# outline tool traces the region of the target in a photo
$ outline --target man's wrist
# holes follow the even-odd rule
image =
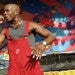
[[[42,41],[42,44],[45,46],[47,46],[47,42],[46,41]]]

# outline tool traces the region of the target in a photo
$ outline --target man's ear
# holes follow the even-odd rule
[[[16,10],[15,12],[16,16],[18,13]]]
[[[17,11],[16,9],[15,14],[18,15],[19,13],[18,9]]]

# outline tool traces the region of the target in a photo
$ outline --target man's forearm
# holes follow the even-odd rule
[[[0,46],[0,50],[3,48],[7,46],[7,41],[5,40]]]
[[[55,41],[56,37],[53,35],[50,36],[50,35],[45,39],[44,43],[45,42],[48,44],[46,45],[52,44],[53,41]]]

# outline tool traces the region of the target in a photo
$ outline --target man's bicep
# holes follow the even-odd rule
[[[39,26],[36,28],[36,32],[37,32],[42,35],[46,37],[46,36],[51,35],[53,34],[47,29],[41,26]]]
[[[5,35],[4,34],[0,34],[0,42],[4,41],[5,37]]]
[[[35,29],[36,32],[43,36],[47,37],[49,35],[53,36],[51,35],[53,35],[52,32],[51,32],[47,29],[40,25],[36,23],[32,23],[31,25],[32,27],[31,28]]]

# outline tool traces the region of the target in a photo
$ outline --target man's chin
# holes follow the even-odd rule
[[[9,18],[8,20],[5,16],[4,18],[6,22],[9,22]]]
[[[10,22],[12,20],[6,19],[7,22]]]

